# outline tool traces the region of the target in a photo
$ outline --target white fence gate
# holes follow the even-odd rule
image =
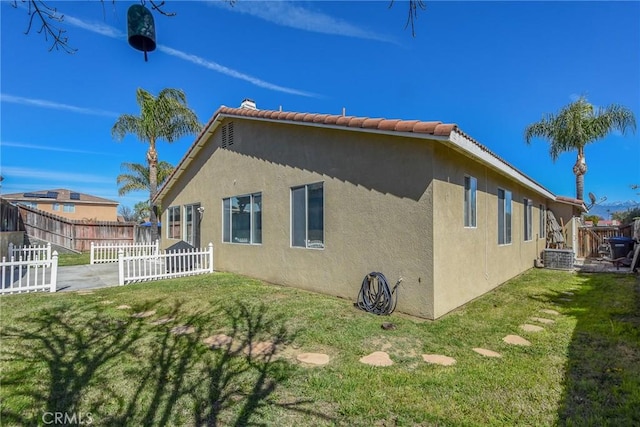
[[[3,257],[0,263],[0,295],[7,294],[41,291],[55,292],[57,281],[58,253],[55,251],[51,254],[51,245],[43,246],[16,246],[9,244],[9,254],[12,254],[8,261]]]
[[[171,278],[210,273],[214,272],[213,265],[213,244],[211,243],[204,249],[186,249],[174,251],[159,251],[154,255],[127,255],[122,247],[119,251],[118,257],[119,269],[119,285],[138,282]]]
[[[98,263],[113,263],[118,262],[118,255],[121,249],[128,256],[156,256],[159,252],[159,240],[156,240],[155,243],[114,244],[96,244],[91,241],[90,264],[92,265]]]

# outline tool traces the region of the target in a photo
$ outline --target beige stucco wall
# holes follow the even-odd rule
[[[200,202],[204,210],[201,226],[201,243],[214,242],[215,270],[240,273],[272,282],[343,297],[355,301],[364,276],[371,271],[381,271],[393,285],[402,276],[397,310],[428,318],[433,318],[432,243],[431,228],[431,143],[411,139],[281,124],[234,120],[234,145],[229,149],[219,149],[220,129],[182,177],[180,183],[162,199],[163,224],[168,224],[166,212],[167,207]],[[290,247],[290,190],[293,186],[324,182],[324,214],[325,248],[321,250]],[[263,244],[255,245],[222,243],[222,198],[262,192]],[[164,226],[162,245],[167,247],[177,241],[168,238]]]
[[[434,192],[434,250],[435,316],[439,317],[467,302],[491,290],[513,277],[531,268],[545,246],[545,237],[540,230],[540,205],[546,205],[550,202],[545,198],[487,167],[443,145],[439,145],[436,150],[437,165],[435,169]],[[498,245],[498,187],[512,192],[511,244]],[[472,228],[464,226],[464,175],[477,178],[477,226]],[[524,241],[524,198],[532,200],[532,240]]]
[[[432,320],[485,293],[512,277],[530,268],[545,246],[539,230],[539,204],[549,205],[549,201],[475,161],[449,148],[441,141],[286,124],[234,119],[234,146],[220,149],[220,127],[173,187],[162,197],[163,224],[168,224],[167,207],[200,203],[204,210],[201,226],[201,245],[213,242],[215,270],[235,272],[277,283],[356,300],[363,277],[372,270],[384,273],[392,286],[401,277],[397,310]],[[290,244],[290,187],[324,182],[324,209],[325,250],[292,248]],[[222,198],[262,192],[263,244],[255,245],[222,243]],[[498,246],[497,187],[510,190],[513,196],[512,244]],[[465,173],[478,179],[477,210],[477,228],[465,228],[463,224],[463,186]],[[524,242],[523,197],[533,200],[533,240]],[[166,248],[179,240],[167,238],[167,227],[163,227],[162,245]]]
[[[45,202],[38,200],[37,203],[37,209],[54,214],[58,216],[72,220],[84,220],[107,221],[117,221],[117,205],[105,205],[83,204],[74,201],[75,208],[75,212],[64,212],[63,209],[64,202],[57,202],[59,206],[59,210],[53,210],[53,203],[49,202]]]

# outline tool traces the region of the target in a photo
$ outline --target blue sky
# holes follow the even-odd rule
[[[155,14],[158,48],[145,64],[142,54],[126,43],[126,12],[132,1],[47,1],[66,17],[60,25],[78,52],[48,51],[51,43],[34,29],[25,36],[29,18],[20,0],[16,9],[7,1],[1,1],[0,78],[0,172],[4,177],[1,193],[66,188],[116,200],[130,207],[148,196],[141,192],[118,198],[116,180],[122,162],[144,163],[146,146],[130,136],[116,143],[109,132],[118,114],[139,112],[134,95],[139,86],[155,94],[164,87],[181,88],[201,121],[205,123],[220,105],[235,107],[245,98],[255,99],[258,108],[321,113],[341,113],[344,107],[348,115],[455,122],[464,131],[557,195],[575,196],[574,153],[563,154],[555,164],[550,160],[546,141],[525,145],[522,134],[526,125],[584,95],[595,105],[622,104],[631,109],[640,121],[640,2],[426,2],[427,10],[418,12],[415,38],[404,28],[408,3],[397,0],[391,9],[387,1],[361,2],[313,1],[298,2],[238,0],[234,8],[221,1],[167,1],[166,9],[178,14],[172,18]],[[630,184],[640,184],[640,131],[624,136],[615,134],[586,148],[589,171],[585,179],[585,191],[613,200],[640,200]],[[160,159],[176,164],[194,140],[191,136],[172,144],[161,142],[158,146]]]

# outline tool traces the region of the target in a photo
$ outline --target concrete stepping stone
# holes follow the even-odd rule
[[[546,324],[551,324],[555,323],[555,321],[551,319],[536,317],[531,317],[530,320],[541,323]]]
[[[101,304],[106,305],[112,304],[114,302],[109,300],[105,300],[101,302]]]
[[[550,309],[542,309],[541,312],[552,315],[560,315],[560,313],[558,311]]]
[[[251,357],[266,356],[271,355],[275,353],[276,347],[274,343],[269,341],[260,342],[253,344],[250,346],[246,346],[243,351],[246,355]]]
[[[127,309],[131,309],[131,306],[124,304],[119,306],[115,308],[123,310]]]
[[[436,364],[444,366],[449,366],[453,365],[457,362],[454,358],[443,355],[433,354],[423,354],[422,357],[425,362],[433,364]]]
[[[525,346],[530,346],[531,344],[529,341],[517,335],[508,335],[503,338],[503,341],[509,344]]]
[[[390,359],[389,355],[385,352],[377,351],[370,354],[359,359],[360,362],[366,364],[373,366],[389,366],[393,365],[393,361]]]
[[[331,358],[326,354],[318,353],[301,353],[296,357],[298,361],[302,362],[306,364],[321,366],[328,364]]]
[[[164,317],[166,318],[161,318],[151,322],[151,324],[156,325],[160,325],[165,324],[171,322],[175,320],[175,318],[170,318]]]
[[[529,324],[524,324],[520,325],[520,327],[523,331],[530,332],[540,332],[544,330],[544,328],[540,326]]]
[[[571,298],[558,298],[558,301],[569,302],[573,301],[572,300]]]
[[[473,352],[474,351],[479,354],[484,356],[487,357],[501,358],[502,356],[501,354],[491,350],[482,348],[473,348]]]
[[[157,312],[154,310],[150,310],[152,311],[147,311],[135,313],[131,315],[131,317],[140,318],[144,318],[149,317],[155,314]]]
[[[180,325],[182,326],[177,326],[171,329],[171,333],[178,335],[190,334],[195,332],[195,328],[193,326],[185,325]]]
[[[569,291],[563,291],[562,294],[569,296],[574,296],[574,293]]]
[[[233,341],[232,337],[228,336],[224,334],[217,334],[219,335],[214,335],[206,338],[202,341],[212,349],[217,349],[229,346]]]

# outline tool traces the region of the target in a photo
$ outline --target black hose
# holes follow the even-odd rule
[[[395,309],[397,301],[397,294],[396,290],[400,281],[391,289],[384,275],[378,272],[370,272],[363,280],[356,305],[363,310],[378,315],[390,315]]]

